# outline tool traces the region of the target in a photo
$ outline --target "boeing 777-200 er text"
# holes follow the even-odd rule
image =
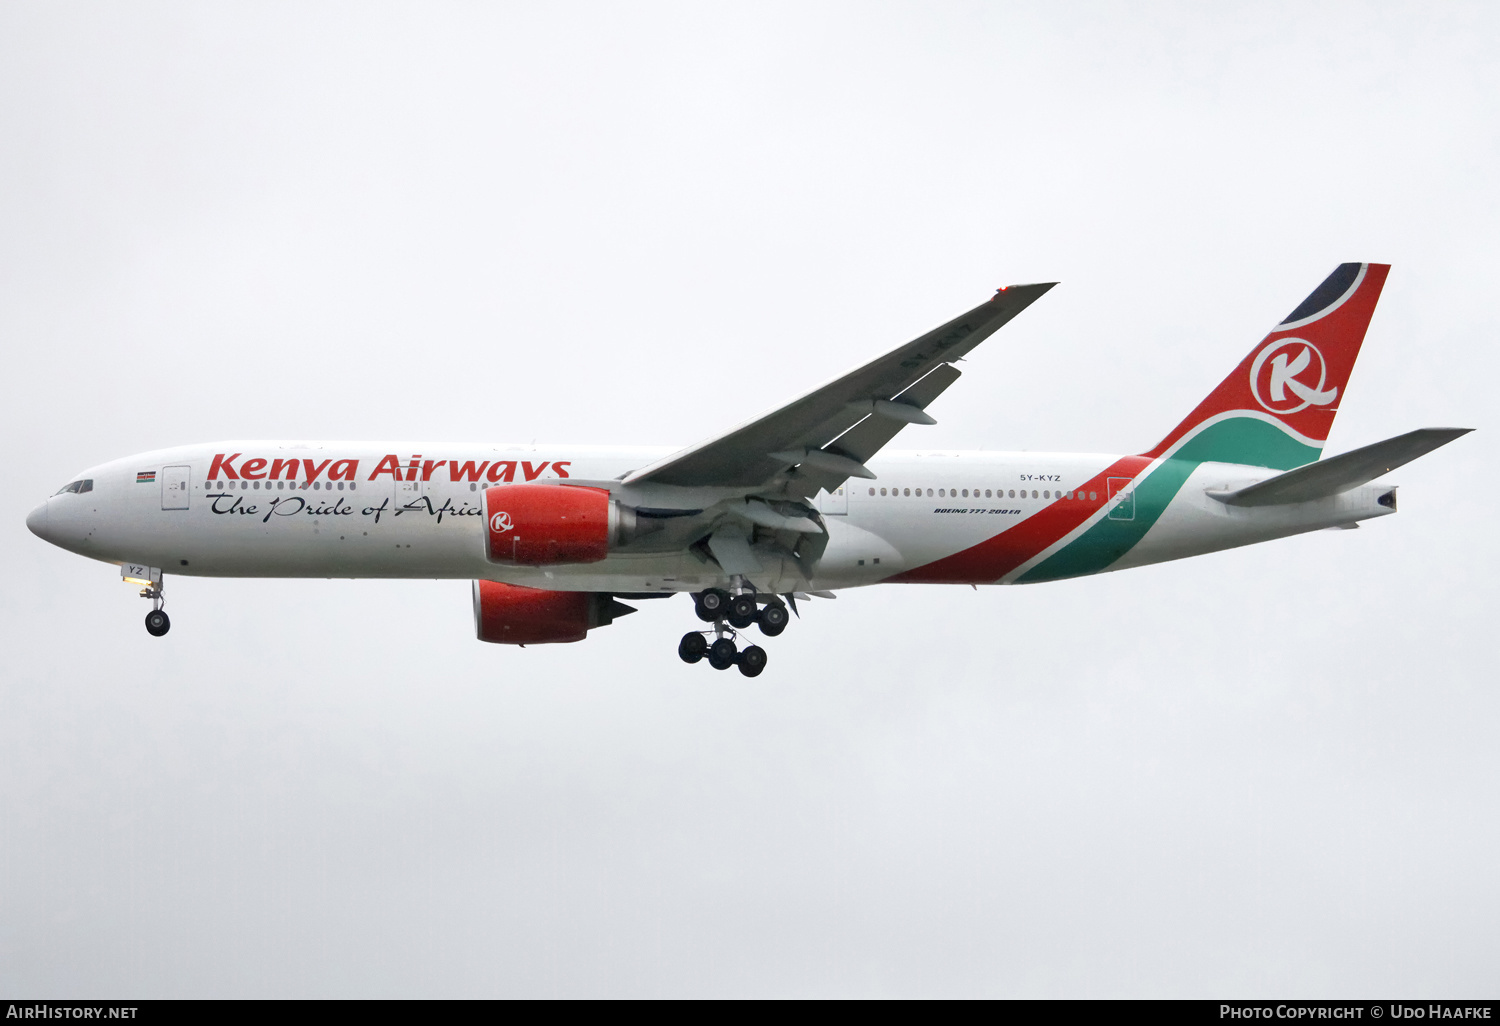
[[[1139,455],[1026,452],[882,452],[904,427],[935,423],[926,410],[961,375],[954,363],[1047,292],[1052,284],[1014,285],[925,335],[738,427],[674,453],[633,448],[249,441],[172,448],[118,459],[80,473],[26,519],[35,535],[73,552],[111,563],[153,603],[145,627],[159,637],[170,627],[162,607],[164,573],[218,577],[470,578],[477,638],[507,644],[573,642],[633,609],[622,602],[690,592],[707,630],[688,632],[678,646],[681,659],[756,676],[767,664],[764,648],[736,643],[752,624],[769,637],[783,632],[800,596],[880,583],[1029,584],[1129,568],[1327,528],[1346,528],[1396,511],[1396,488],[1379,477],[1465,433],[1465,429],[1423,428],[1325,460],[1319,458],[1389,269],[1381,264],[1345,263],[1308,296],[1162,441]]]

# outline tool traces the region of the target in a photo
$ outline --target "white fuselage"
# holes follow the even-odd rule
[[[57,494],[27,520],[33,530],[56,545],[102,561],[150,565],[167,574],[225,577],[483,578],[555,590],[611,592],[695,591],[727,583],[719,565],[692,547],[629,546],[596,563],[542,567],[503,566],[486,560],[482,492],[498,484],[566,481],[608,488],[630,506],[692,506],[706,525],[718,504],[744,492],[655,488],[636,496],[617,479],[672,450],[569,446],[511,447],[399,443],[298,443],[250,441],[181,447],[134,455],[80,473],[91,489]],[[894,451],[869,461],[876,480],[854,480],[814,501],[827,528],[827,545],[810,569],[770,548],[757,553],[763,571],[751,577],[756,589],[775,592],[844,588],[895,580],[970,583],[1021,583],[1040,564],[1107,520],[1119,523],[1122,549],[1095,553],[1054,577],[1153,563],[1364,520],[1394,511],[1375,501],[1392,486],[1374,483],[1316,502],[1256,508],[1229,507],[1206,494],[1210,490],[1243,487],[1279,473],[1262,468],[1203,462],[1159,508],[1136,511],[1131,489],[1151,471],[1150,460],[1090,489],[1090,483],[1130,458],[1102,454]]]

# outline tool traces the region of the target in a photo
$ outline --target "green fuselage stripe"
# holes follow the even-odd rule
[[[1322,449],[1299,442],[1277,426],[1257,418],[1237,417],[1210,424],[1189,440],[1134,487],[1133,519],[1102,519],[1070,543],[1019,577],[1016,583],[1037,583],[1101,572],[1128,552],[1156,522],[1190,475],[1202,462],[1224,462],[1287,470],[1315,461]]]

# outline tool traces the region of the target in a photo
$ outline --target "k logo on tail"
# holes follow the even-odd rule
[[[1327,377],[1327,363],[1318,348],[1304,339],[1290,337],[1280,339],[1262,349],[1253,362],[1250,373],[1251,391],[1258,403],[1268,411],[1280,415],[1292,414],[1311,406],[1328,406],[1338,397],[1338,387],[1324,389]],[[1315,362],[1316,371],[1310,370]],[[1289,347],[1301,347],[1294,351]]]

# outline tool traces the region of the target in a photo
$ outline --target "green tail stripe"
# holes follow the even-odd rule
[[[1157,521],[1192,472],[1203,462],[1225,462],[1288,470],[1317,460],[1322,449],[1301,443],[1275,425],[1259,419],[1238,417],[1211,424],[1187,442],[1134,487],[1134,518],[1127,520],[1105,518],[1017,579],[1017,583],[1034,583],[1098,573],[1114,563],[1133,547]]]
[[[1278,425],[1258,418],[1235,417],[1211,424],[1186,442],[1172,455],[1172,459],[1191,462],[1195,465],[1202,462],[1220,462],[1263,467],[1285,471],[1316,461],[1321,454],[1321,446],[1310,446],[1299,441]]]

